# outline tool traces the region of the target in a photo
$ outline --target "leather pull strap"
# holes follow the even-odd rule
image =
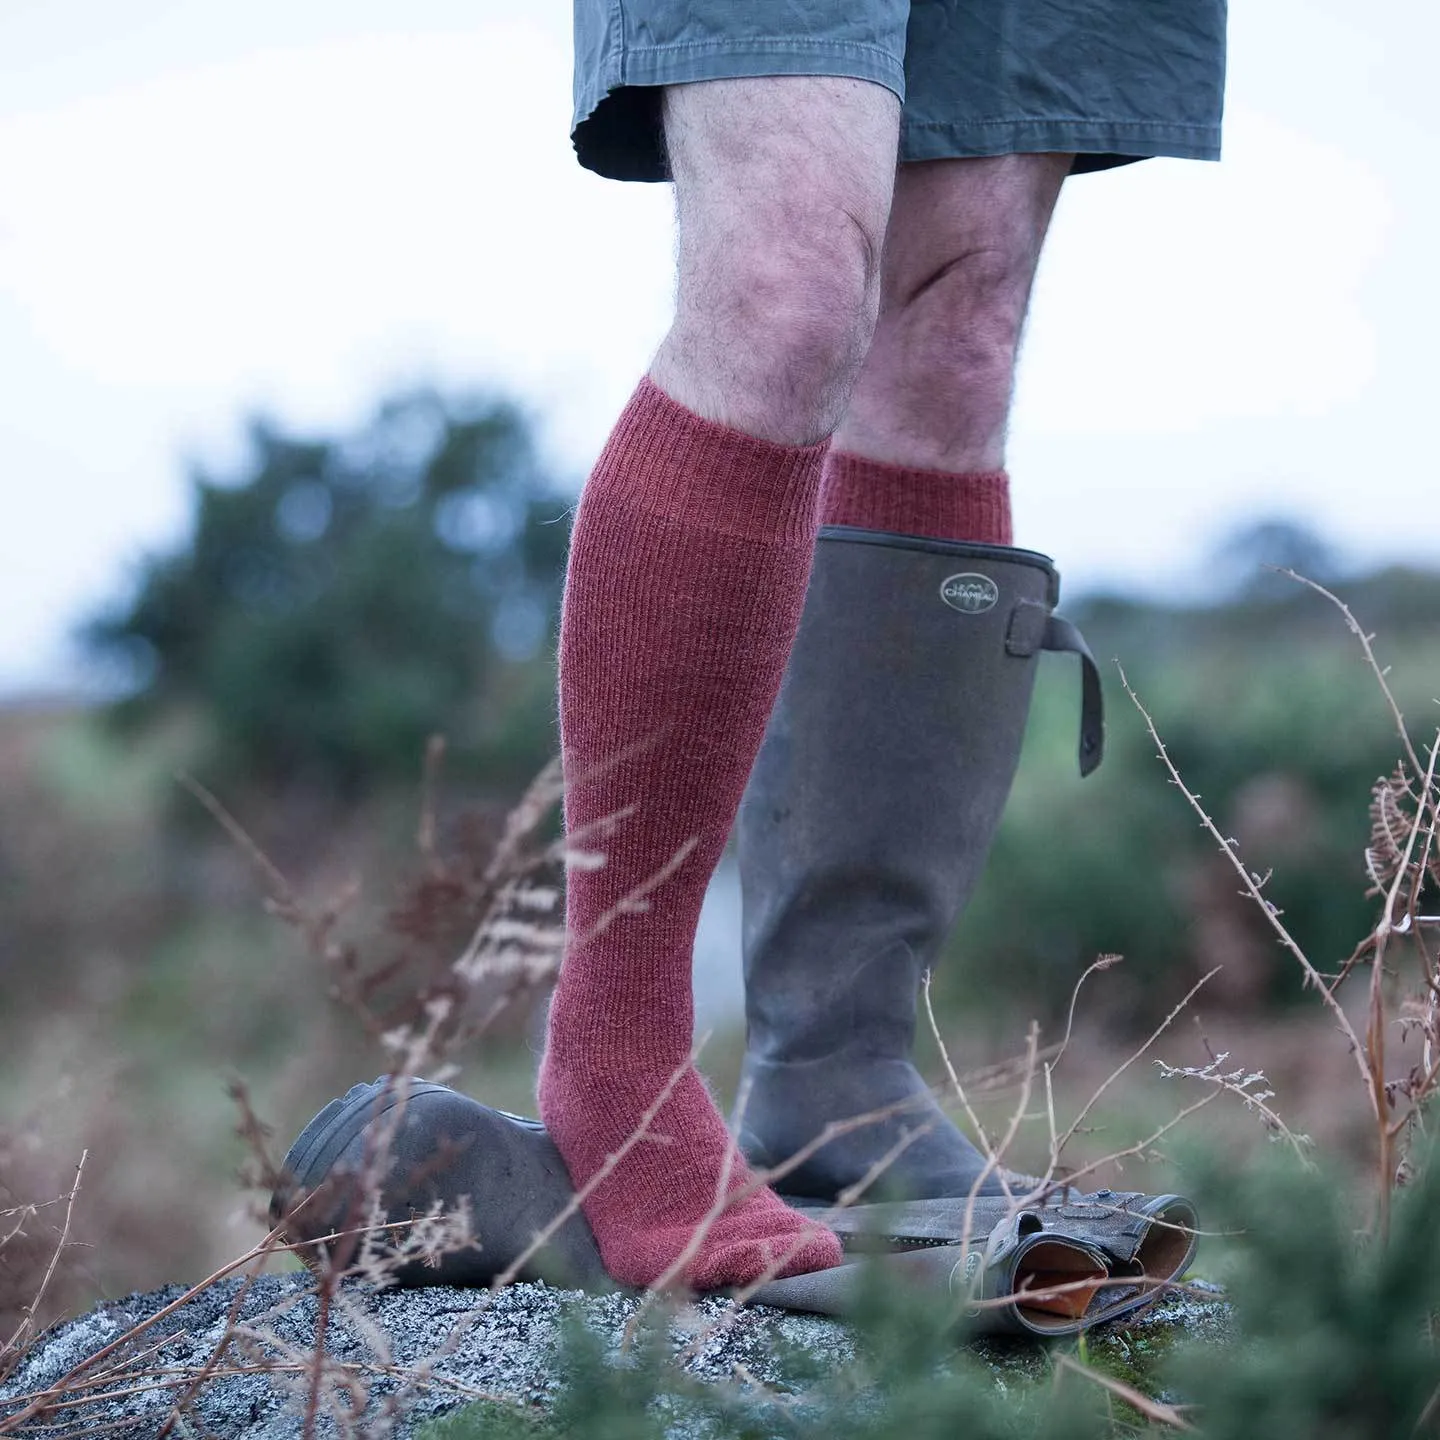
[[[1048,651],[1074,653],[1079,657],[1081,665],[1082,695],[1079,746],[1079,767],[1082,776],[1087,776],[1099,766],[1103,757],[1104,745],[1103,695],[1098,667],[1084,637],[1075,625],[1061,617],[1052,614],[1047,617],[1041,648]]]
[[[1013,656],[1027,658],[1046,648],[1047,626],[1050,616],[1050,605],[1027,599],[1021,599],[1015,605],[1009,617],[1005,640],[1007,653]]]

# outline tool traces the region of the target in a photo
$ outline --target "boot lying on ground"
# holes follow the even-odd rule
[[[796,1205],[838,1231],[848,1253],[863,1257],[826,1271],[770,1282],[751,1293],[749,1302],[840,1317],[852,1314],[863,1301],[865,1252],[879,1252],[887,1283],[906,1284],[948,1297],[969,1328],[990,1333],[1022,1333],[1045,1337],[1065,1336],[1129,1315],[1158,1299],[1194,1258],[1198,1220],[1193,1206],[1180,1196],[1105,1191],[1016,1210],[1013,1201],[993,1196],[857,1206],[837,1212],[818,1206]]]
[[[384,1076],[333,1101],[310,1121],[284,1158],[284,1178],[271,1197],[271,1215],[310,1266],[351,1266],[366,1231],[377,1254],[387,1251],[382,1225],[402,1227],[417,1216],[469,1208],[472,1242],[428,1259],[402,1258],[386,1269],[399,1285],[489,1286],[502,1276],[596,1289],[613,1289],[558,1153],[540,1122],[497,1111],[440,1084]],[[1020,1210],[1007,1197],[945,1198],[832,1210],[812,1202],[790,1202],[838,1231],[848,1253],[878,1252],[887,1277],[946,1295],[976,1328],[1058,1337],[1132,1312],[1155,1299],[1187,1267],[1196,1247],[1194,1207],[1180,1197],[1102,1191],[1083,1197],[1054,1197]],[[832,1315],[852,1314],[859,1297],[860,1259],[829,1270],[769,1283],[750,1296],[751,1302]]]
[[[594,1237],[578,1206],[530,1256],[535,1236],[572,1203],[573,1191],[565,1165],[541,1122],[489,1108],[441,1084],[387,1076],[356,1085],[313,1117],[289,1149],[270,1206],[272,1225],[282,1223],[300,1258],[316,1269],[326,1257],[344,1269],[356,1262],[358,1235],[320,1247],[311,1242],[339,1232],[364,1232],[382,1224],[399,1225],[437,1210],[453,1213],[467,1200],[475,1242],[440,1255],[437,1262],[391,1259],[387,1266],[398,1285],[486,1286],[515,1267],[515,1278],[592,1288],[610,1286]],[[371,1237],[381,1254],[390,1247]]]

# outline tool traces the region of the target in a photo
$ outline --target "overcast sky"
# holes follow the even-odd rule
[[[75,683],[83,674],[66,638],[79,618],[124,590],[137,557],[184,534],[186,457],[234,458],[242,416],[262,407],[299,429],[349,426],[388,388],[417,381],[500,384],[534,406],[557,464],[579,479],[665,328],[672,278],[669,191],[600,181],[574,164],[569,145],[569,5],[560,0],[248,0],[242,7],[191,0],[0,0],[0,693]],[[1071,591],[1102,584],[1203,594],[1213,544],[1243,520],[1280,513],[1311,521],[1357,563],[1388,555],[1440,558],[1433,415],[1437,329],[1434,58],[1440,51],[1440,9],[1426,0],[1240,0],[1233,10],[1225,160],[1218,166],[1161,160],[1067,184],[1035,296],[1011,444],[1019,542],[1055,554]]]

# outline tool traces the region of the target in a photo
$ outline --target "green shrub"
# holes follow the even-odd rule
[[[1301,1170],[1295,1163],[1249,1166],[1241,1174],[1210,1171],[1202,1184],[1207,1225],[1233,1233],[1226,1284],[1239,1321],[1236,1344],[1178,1351],[1172,1368],[1173,1382],[1198,1402],[1200,1427],[1207,1440],[1402,1440],[1440,1432],[1440,1362],[1433,1322],[1440,1309],[1440,1250],[1434,1231],[1440,1204],[1440,1164],[1430,1162],[1395,1196],[1388,1240],[1369,1237],[1360,1229],[1351,1191],[1329,1174]]]
[[[554,750],[551,648],[568,536],[568,496],[540,462],[530,421],[513,404],[492,397],[459,401],[422,391],[387,401],[356,434],[302,441],[258,420],[250,427],[251,455],[240,475],[223,481],[195,472],[193,531],[179,548],[145,562],[132,600],[89,625],[90,646],[126,669],[136,692],[115,712],[120,720],[148,723],[177,709],[200,713],[209,742],[194,761],[202,772],[269,788],[300,783],[350,794],[387,779],[414,778],[429,735],[446,733],[456,766],[516,791]]]
[[[1370,789],[1398,760],[1395,724],[1342,617],[1320,597],[1288,580],[1284,599],[1240,600],[1205,610],[1114,600],[1072,606],[1102,667],[1107,699],[1107,754],[1098,772],[1081,781],[1075,763],[1078,684],[1069,660],[1051,657],[1042,668],[1020,771],[984,875],[936,981],[936,1005],[949,1022],[980,1001],[1018,1008],[1017,1020],[1062,1021],[1075,979],[1098,954],[1119,953],[1127,960],[1090,998],[1130,1027],[1151,1024],[1205,972],[1224,964],[1202,1003],[1249,1012],[1291,1005],[1301,998],[1300,973],[1279,949],[1258,908],[1238,895],[1233,876],[1163,773],[1144,725],[1121,686],[1116,657],[1155,721],[1180,772],[1253,870],[1274,873],[1266,889],[1302,948],[1320,968],[1335,971],[1374,922],[1364,866]],[[1440,658],[1432,617],[1440,611],[1440,575],[1395,569],[1340,586],[1343,596],[1377,637],[1383,662],[1400,657],[1390,680],[1403,712],[1425,724]]]

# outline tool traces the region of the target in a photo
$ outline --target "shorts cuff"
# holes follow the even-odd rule
[[[670,179],[659,123],[659,90],[665,86],[719,79],[810,75],[858,79],[882,85],[905,102],[904,63],[881,47],[851,42],[788,37],[772,40],[753,38],[651,47],[627,46],[617,73],[606,75],[603,89],[598,85],[576,96],[571,138],[581,164],[613,179],[661,181]]]
[[[906,122],[901,138],[900,157],[902,162],[1031,153],[1075,154],[1077,172],[1156,156],[1218,161],[1221,149],[1219,126],[1165,122],[1084,120],[1063,118],[946,123]]]

